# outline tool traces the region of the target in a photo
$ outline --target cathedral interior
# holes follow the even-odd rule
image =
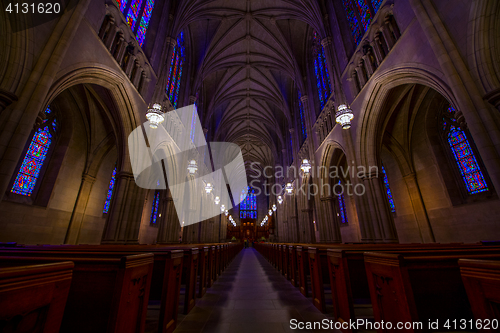
[[[0,15],[0,296],[0,332],[285,332],[298,331],[387,332],[378,322],[423,324],[423,332],[457,331],[445,322],[464,319],[467,323],[461,330],[476,332],[478,319],[497,329],[500,310],[500,186],[500,0],[68,0],[44,3],[35,0],[17,4],[3,0]],[[215,151],[223,143],[232,148],[233,161],[226,160]],[[358,319],[370,323],[356,329],[341,324]],[[168,133],[165,143],[156,145],[152,134]],[[144,169],[161,174],[146,185]],[[144,149],[134,146],[136,137],[144,138]],[[406,326],[398,331],[419,332]],[[104,277],[99,269],[116,275]],[[314,325],[326,319],[328,326]]]

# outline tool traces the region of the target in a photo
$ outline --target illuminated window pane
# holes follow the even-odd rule
[[[348,222],[345,203],[344,196],[343,194],[339,196],[338,195],[338,200],[341,222],[341,223],[345,224],[348,223]],[[340,182],[339,183],[340,185]]]
[[[382,166],[383,179],[386,190],[386,194],[388,199],[391,210],[391,212],[395,212],[395,207],[393,199],[392,193],[389,186],[388,180],[384,166]]]
[[[257,217],[257,203],[254,189],[250,187],[246,189],[242,190],[242,192],[240,195],[240,201],[241,201],[239,206],[240,212],[240,218],[253,218],[253,219]]]
[[[151,216],[150,221],[151,224],[156,224],[158,216],[159,210],[159,205],[160,193],[159,191],[155,191],[154,200],[153,200]]]
[[[450,118],[443,118],[443,129],[445,129],[449,126],[447,137],[448,143],[466,186],[467,190],[469,194],[475,194],[489,190],[484,176],[467,137],[466,133],[459,127],[454,118],[455,110],[451,105],[446,112],[450,115]]]
[[[166,92],[170,101],[172,105],[176,108],[179,94],[182,75],[183,63],[185,58],[185,54],[184,37],[182,31],[177,38],[177,43],[174,48],[172,56],[169,70],[169,74],[166,88]]]
[[[142,48],[143,42],[144,44],[146,32],[150,21],[152,12],[155,4],[154,0],[146,0],[146,4],[140,20],[140,24],[136,34],[136,39],[139,43]]]
[[[139,17],[141,7],[143,0],[132,0],[132,2],[128,11],[127,15],[126,20],[132,30],[134,30],[136,24]]]
[[[56,123],[54,118],[53,122],[49,116],[53,114],[49,106],[45,112],[48,118],[44,120],[42,127],[37,130],[33,136],[31,142],[22,162],[21,166],[16,176],[11,192],[22,195],[31,196],[39,176],[42,167],[45,161],[52,142],[52,135],[49,130],[49,126],[55,127]]]
[[[313,33],[313,44],[314,62],[314,66],[316,78],[320,104],[322,110],[329,97],[332,91],[331,84],[328,71],[326,58],[319,34],[315,30]]]
[[[128,0],[115,0],[115,2],[120,10],[121,12],[125,14],[125,11],[127,7]]]
[[[355,14],[352,7],[351,6],[351,0],[343,0],[343,4],[347,17],[347,18],[351,32],[357,45],[361,41],[362,35],[361,33],[359,24]]]
[[[366,0],[353,0],[353,2],[359,14],[364,31],[366,31],[370,23],[372,18],[371,15],[369,8],[365,1]]]
[[[107,196],[104,207],[103,212],[104,213],[108,213],[110,205],[113,192],[115,184],[116,178],[116,167],[115,167],[112,173],[111,179],[108,187],[108,191]]]
[[[372,6],[375,12],[376,13],[380,7],[380,6],[383,1],[384,0],[373,0],[371,1],[372,5]]]

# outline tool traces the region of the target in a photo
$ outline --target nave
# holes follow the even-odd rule
[[[333,316],[322,313],[312,305],[311,300],[302,295],[298,289],[294,287],[259,253],[253,248],[246,248],[241,251],[220,277],[201,299],[197,300],[196,307],[186,316],[180,315],[175,333],[214,332],[257,332],[262,333],[297,332],[317,332],[309,330],[294,330],[290,328],[290,320],[295,319],[299,322],[318,322],[324,319],[333,320]],[[328,332],[340,332],[335,329]]]

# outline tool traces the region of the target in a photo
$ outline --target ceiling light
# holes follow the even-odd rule
[[[338,123],[342,126],[343,129],[349,129],[351,126],[351,121],[354,117],[353,112],[346,104],[342,104],[338,106],[338,110],[335,115],[336,121]]]

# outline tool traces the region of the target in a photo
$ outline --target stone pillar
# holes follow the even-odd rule
[[[387,45],[387,47],[390,51],[392,49],[395,43],[396,42],[392,33],[386,23],[382,25],[380,29],[383,35]]]
[[[334,210],[334,202],[335,198],[331,196],[321,197],[321,203],[323,208],[323,212],[322,225],[324,225],[323,229],[325,233],[324,238],[322,236],[322,242],[335,243],[341,243],[342,240],[339,223]]]
[[[83,221],[93,185],[95,182],[96,178],[88,174],[84,174],[82,177],[82,180],[75,205],[72,214],[68,227],[65,239],[64,244],[70,244],[74,245],[78,243],[80,232]]]
[[[385,242],[398,242],[397,232],[387,203],[384,199],[385,194],[385,189],[382,189],[381,184],[381,179],[375,176],[370,178],[372,184],[372,188],[374,193],[373,198],[374,196],[376,206],[379,213],[380,218],[380,222],[383,240]]]
[[[366,83],[366,79],[363,66],[365,66],[361,63],[359,63],[357,67],[355,69],[357,75],[358,81],[360,85],[360,90]]]
[[[125,243],[138,243],[139,230],[146,190],[141,188],[136,185],[133,174],[130,172],[119,171],[116,176],[116,186],[112,204],[110,208],[110,212],[107,219],[102,239],[102,244]]]
[[[378,65],[380,65],[383,60],[385,57],[383,51],[381,47],[379,38],[376,35],[375,38],[370,44],[371,45],[373,50],[374,50],[374,54]]]
[[[334,61],[333,57],[333,53],[331,49],[332,42],[332,38],[330,37],[325,37],[321,42],[322,45],[325,52],[325,56],[327,61],[327,67],[329,75],[331,82],[332,92],[333,92],[335,88],[334,81],[335,74],[333,66]]]
[[[159,229],[157,236],[157,243],[178,243],[178,235],[180,228],[179,222],[175,208],[174,201],[170,195],[164,195],[161,199],[160,212],[162,216],[160,220]]]
[[[416,221],[419,228],[421,240],[424,244],[425,243],[435,242],[435,239],[431,224],[427,214],[423,199],[419,188],[415,173],[413,172],[403,177],[406,183],[406,184],[414,212]]]

